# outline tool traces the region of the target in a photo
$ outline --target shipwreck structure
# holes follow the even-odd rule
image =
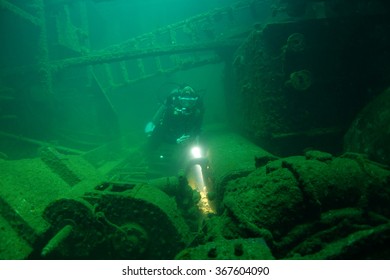
[[[390,255],[390,184],[388,124],[390,40],[389,1],[361,0],[346,4],[340,0],[282,0],[278,1],[250,0],[212,10],[98,50],[91,48],[88,4],[98,5],[108,1],[0,0],[1,31],[0,102],[0,259],[344,259],[388,259]],[[224,93],[228,115],[224,124],[206,124],[203,137],[208,150],[204,173],[208,191],[206,198],[191,187],[183,174],[148,178],[149,167],[142,155],[137,136],[129,140],[120,133],[120,119],[110,98],[110,93],[159,77],[216,63],[224,64]],[[204,214],[199,206],[206,199],[213,210]],[[71,117],[62,115],[64,109],[72,108]],[[269,18],[263,20],[265,9]]]

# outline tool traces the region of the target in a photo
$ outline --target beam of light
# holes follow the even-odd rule
[[[188,180],[190,186],[198,191],[201,197],[199,203],[198,201],[198,206],[201,212],[206,215],[211,213],[215,213],[215,212],[210,205],[207,194],[207,188],[205,184],[201,165],[197,164],[196,164],[191,168]]]

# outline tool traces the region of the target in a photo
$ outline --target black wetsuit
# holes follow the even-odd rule
[[[153,122],[156,126],[151,136],[151,141],[157,143],[157,142],[176,143],[177,139],[184,135],[190,136],[190,138],[195,139],[200,133],[203,120],[204,111],[203,102],[200,96],[197,95],[198,98],[195,104],[190,108],[181,108],[177,101],[181,93],[176,92],[171,94],[166,100],[166,101],[159,110]]]

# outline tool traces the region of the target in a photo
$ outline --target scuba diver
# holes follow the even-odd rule
[[[154,119],[145,126],[145,131],[153,147],[155,148],[163,142],[170,143],[183,144],[196,141],[200,133],[203,120],[204,109],[203,105],[203,101],[200,95],[194,91],[192,87],[188,86],[185,86],[180,88],[173,90],[160,107],[153,118]]]
[[[176,190],[176,200],[180,208],[196,207],[197,210],[201,209],[201,212],[213,211],[209,205],[207,197],[208,173],[206,168],[208,163],[207,158],[203,150],[200,146],[199,139],[203,120],[204,110],[203,100],[202,96],[191,87],[187,85],[173,90],[157,111],[152,121],[147,124],[145,128],[145,132],[148,137],[147,150],[146,150],[149,163],[149,176],[164,177],[178,175],[181,187]],[[187,214],[197,216],[198,211],[188,211]],[[197,217],[190,218],[197,224]]]
[[[145,132],[148,138],[148,142],[146,146],[147,154],[149,154],[149,162],[155,163],[157,159],[160,161],[165,160],[172,170],[183,164],[178,158],[182,158],[183,152],[190,144],[197,144],[203,120],[204,110],[202,97],[191,87],[187,85],[173,90],[158,109],[153,118],[145,127]]]

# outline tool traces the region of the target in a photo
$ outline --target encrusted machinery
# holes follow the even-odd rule
[[[247,139],[228,129],[221,127],[209,132],[205,131],[204,136],[208,152],[208,157],[210,168],[208,171],[211,182],[209,190],[209,196],[214,202],[214,206],[217,211],[218,212],[222,211],[220,203],[223,199],[226,184],[231,180],[246,176],[255,170],[257,164],[261,164],[278,158],[260,147],[255,145]]]
[[[0,160],[0,165],[2,172],[0,195],[1,259],[162,259],[171,259],[190,242],[191,237],[189,227],[183,217],[183,210],[177,207],[176,198],[168,196],[165,192],[182,187],[188,187],[183,180],[167,179],[149,183],[108,182],[101,172],[80,156],[63,155],[52,148],[42,149],[40,158],[17,160]]]
[[[126,181],[109,181],[93,166],[83,158],[92,159],[99,162],[98,155],[73,156],[65,155],[50,147],[41,150],[39,158],[14,161],[10,160],[2,160],[1,165],[3,172],[1,197],[7,207],[2,207],[1,212],[5,224],[12,224],[13,229],[5,233],[9,240],[17,240],[16,244],[28,241],[28,246],[22,244],[20,247],[28,249],[15,255],[5,255],[1,258],[66,259],[171,259],[182,250],[189,246],[199,235],[199,226],[202,218],[196,205],[198,197],[189,187],[184,178],[166,177],[143,183],[137,179],[133,184],[128,176]],[[212,133],[206,132],[205,141],[209,148],[210,167],[207,171],[207,184],[209,188],[209,198],[216,207],[220,207],[219,203],[223,197],[225,183],[234,178],[245,176],[255,169],[255,155],[258,163],[276,158],[268,153],[236,134],[223,129]],[[236,249],[236,254],[240,254],[241,246],[248,247],[252,242],[238,241],[241,245],[230,244]],[[115,174],[115,170],[123,172],[123,162],[119,161],[117,165],[119,169],[113,168],[108,174]],[[264,242],[260,240],[253,243],[261,247]],[[242,258],[256,255],[244,253]],[[133,161],[126,157],[125,161]],[[198,236],[194,236],[194,232],[198,232]],[[15,191],[21,195],[15,196]]]
[[[202,237],[199,243],[185,249],[176,256],[177,259],[345,259],[388,259],[390,252],[387,248],[390,243],[390,210],[388,206],[390,199],[390,171],[387,167],[369,160],[361,154],[347,153],[337,158],[327,153],[312,150],[306,152],[304,156],[296,156],[284,158],[269,158],[261,163],[247,175],[226,177],[222,184],[217,187],[224,191],[223,200],[220,206],[220,215],[209,217],[204,224]]]
[[[205,141],[208,145],[209,167],[206,172],[211,183],[208,197],[218,210],[216,215],[199,216],[193,213],[191,199],[193,194],[183,178],[160,178],[146,183],[126,181],[110,182],[80,156],[69,156],[47,149],[41,152],[41,158],[14,161],[0,160],[2,173],[0,194],[1,258],[10,259],[241,259],[305,258],[312,259],[361,258],[388,258],[390,252],[378,249],[390,243],[390,188],[390,171],[386,166],[370,161],[361,154],[349,153],[336,157],[328,153],[312,150],[301,156],[278,158],[236,134],[225,130],[220,130],[213,133],[205,131]]]
[[[280,258],[301,258],[316,259],[388,257],[389,251],[377,249],[380,244],[388,244],[390,240],[390,213],[389,206],[390,190],[389,186],[390,172],[387,167],[368,160],[363,155],[347,153],[339,157],[334,157],[327,153],[316,151],[307,151],[304,156],[295,156],[271,161],[244,178],[230,182],[225,190],[224,205],[232,217],[240,224],[240,228],[245,235],[265,238],[275,257]]]
[[[173,199],[158,189],[147,185],[105,183],[96,187],[94,191],[88,192],[78,199],[61,199],[53,202],[45,209],[44,217],[51,225],[51,230],[54,234],[41,251],[41,256],[49,258],[92,259],[170,259],[189,242],[190,238],[189,228],[183,219]]]
[[[104,178],[102,174],[80,156],[66,155],[59,153],[52,148],[46,148],[41,150],[41,157],[17,160],[0,160],[1,177],[0,180],[0,198],[1,236],[6,242],[2,242],[1,252],[1,258],[22,259],[27,258],[35,249],[50,228],[50,224],[43,219],[43,214],[47,206],[54,201],[65,197],[71,194],[75,197],[83,193],[92,186],[99,184]],[[12,239],[12,246],[8,243]]]

